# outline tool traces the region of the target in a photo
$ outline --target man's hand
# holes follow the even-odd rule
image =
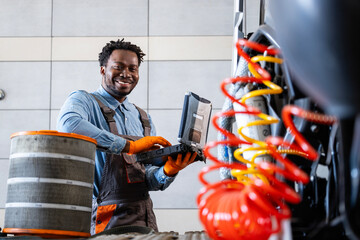
[[[164,171],[167,176],[173,176],[183,169],[187,166],[194,162],[195,159],[197,155],[197,153],[190,154],[192,153],[188,152],[187,152],[184,158],[182,158],[182,154],[178,154],[176,160],[172,159],[172,157],[168,156],[168,160],[165,164],[164,167]]]
[[[148,136],[140,139],[136,141],[128,141],[123,151],[129,154],[136,154],[142,152],[157,149],[161,147],[159,146],[168,147],[166,146],[171,146],[171,143],[166,140],[165,138],[157,136]]]

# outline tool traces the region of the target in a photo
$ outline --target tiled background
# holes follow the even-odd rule
[[[215,112],[220,111],[224,98],[219,89],[220,81],[231,75],[231,60],[233,44],[233,26],[234,0],[66,0],[0,0],[0,89],[5,90],[6,96],[0,103],[0,228],[3,223],[9,161],[10,137],[13,132],[46,129],[54,129],[58,112],[67,95],[73,90],[82,89],[93,91],[99,86],[101,81],[97,57],[103,45],[110,40],[124,38],[139,45],[146,54],[145,61],[140,68],[140,82],[129,98],[150,113],[157,128],[157,133],[175,144],[184,93],[188,91],[192,91],[212,101]],[[195,198],[201,186],[197,179],[197,175],[204,163],[196,163],[181,172],[174,183],[166,191],[152,193],[155,209],[158,216],[160,231],[184,231],[201,229],[197,216]],[[211,127],[208,140],[217,139],[215,130]],[[168,220],[172,214],[183,223]],[[247,7],[254,10],[257,6],[254,1]],[[210,178],[217,178],[216,174]]]

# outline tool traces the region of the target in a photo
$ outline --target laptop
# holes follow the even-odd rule
[[[206,159],[203,153],[203,149],[206,144],[210,120],[212,105],[210,101],[197,95],[197,94],[190,92],[186,92],[185,95],[178,137],[178,144],[151,151],[140,153],[136,155],[137,161],[146,164],[150,164],[160,166],[164,164],[167,160],[167,156],[172,156],[175,160],[178,153],[195,152],[198,154],[194,161],[205,161]]]

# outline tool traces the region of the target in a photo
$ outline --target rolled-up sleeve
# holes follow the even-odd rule
[[[148,187],[150,191],[164,190],[175,180],[175,176],[173,177],[169,177],[164,173],[163,166],[161,167],[149,165],[146,165],[146,178]]]

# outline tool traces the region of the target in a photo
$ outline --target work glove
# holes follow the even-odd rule
[[[168,156],[168,160],[166,162],[164,166],[164,171],[167,176],[173,176],[183,169],[187,166],[194,162],[195,159],[197,155],[197,153],[190,154],[192,153],[188,152],[187,152],[184,158],[182,158],[182,154],[178,154],[177,157],[177,159],[175,160],[170,156]]]
[[[128,154],[135,154],[146,151],[158,149],[162,146],[164,147],[171,146],[171,143],[166,140],[165,138],[158,136],[147,136],[135,141],[129,141],[129,149]]]

